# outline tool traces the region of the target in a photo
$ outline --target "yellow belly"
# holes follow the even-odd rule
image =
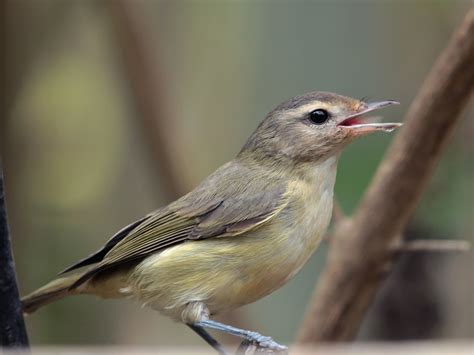
[[[148,306],[178,320],[185,306],[191,302],[203,302],[212,314],[231,309],[253,302],[267,295],[283,285],[301,269],[317,247],[329,223],[332,207],[332,192],[333,182],[315,178],[294,183],[293,199],[286,209],[268,223],[250,231],[246,235],[191,241],[172,247],[146,258],[133,268],[124,287],[119,290],[124,297],[131,297]]]
[[[212,314],[231,309],[253,302],[267,295],[282,286],[298,272],[316,248],[321,236],[317,235],[305,240],[295,240],[286,231],[281,235],[275,235],[276,231],[283,232],[285,230],[273,223],[271,226],[263,227],[248,236],[243,236],[188,242],[168,249],[161,253],[148,257],[136,267],[130,279],[132,283],[129,292],[142,303],[176,319],[180,319],[182,311],[186,304],[195,301],[202,301]]]

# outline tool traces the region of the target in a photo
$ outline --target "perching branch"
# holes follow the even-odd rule
[[[28,347],[28,340],[20,302],[15,270],[12,254],[6,208],[2,165],[0,164],[0,271],[0,343],[1,347],[16,348],[24,348]]]
[[[409,220],[448,139],[472,93],[474,78],[474,6],[472,6],[463,21],[438,59],[408,111],[404,126],[394,141],[353,217],[338,224],[333,235],[327,261],[302,325],[297,340],[304,343],[324,341],[350,340],[356,335],[364,315],[391,264],[393,255],[393,245],[402,245],[401,232]]]

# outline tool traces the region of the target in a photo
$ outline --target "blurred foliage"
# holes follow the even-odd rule
[[[151,31],[148,41],[163,68],[165,85],[179,133],[176,156],[185,168],[187,179],[192,186],[235,154],[264,115],[282,100],[310,90],[332,91],[351,96],[375,99],[393,98],[402,101],[402,106],[383,112],[387,119],[396,120],[402,117],[423,79],[469,2],[455,1],[378,2],[372,1],[219,2],[215,1],[135,1]],[[161,184],[144,153],[146,147],[136,125],[130,84],[125,79],[110,11],[104,1],[35,1],[7,1],[6,41],[7,91],[11,104],[7,106],[0,137],[5,159],[8,199],[20,285],[24,293],[41,285],[66,266],[96,249],[119,228],[164,203],[159,193]],[[75,343],[202,344],[186,327],[124,301],[103,303],[90,297],[76,297],[54,304],[27,318],[32,343]],[[456,133],[414,217],[414,226],[426,226],[438,236],[473,239],[471,218],[473,210],[473,120],[465,119]],[[246,326],[270,334],[282,342],[289,342],[293,337],[324,261],[326,246],[322,246],[299,275],[287,286],[268,297],[239,311]],[[437,298],[447,312],[439,321],[441,331],[436,336],[472,336],[472,284],[466,287],[464,282],[472,269],[471,254],[467,256],[446,256],[449,261],[433,265],[433,276],[442,287],[435,288]],[[353,211],[392,137],[388,135],[377,135],[353,143],[343,155],[339,167],[336,193],[345,211]],[[362,334],[370,338],[370,326]],[[472,117],[472,106],[465,115]],[[449,322],[465,325],[456,328]]]

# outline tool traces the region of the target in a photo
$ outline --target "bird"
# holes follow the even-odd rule
[[[104,298],[129,298],[190,327],[220,354],[226,354],[225,349],[207,330],[217,330],[242,338],[256,346],[274,351],[286,351],[287,347],[260,333],[234,327],[214,320],[213,316],[256,301],[284,285],[299,271],[318,247],[331,220],[334,190],[338,160],[344,148],[356,138],[378,131],[391,132],[402,123],[376,123],[367,114],[375,110],[399,103],[393,100],[370,102],[323,91],[313,91],[287,100],[268,113],[235,157],[212,173],[190,192],[168,205],[154,211],[117,232],[100,249],[61,272],[60,277],[21,299],[23,312],[28,315],[45,305],[71,295],[88,294]]]

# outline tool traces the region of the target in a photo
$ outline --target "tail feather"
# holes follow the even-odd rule
[[[63,298],[67,296],[80,293],[78,289],[70,289],[75,282],[83,276],[83,273],[79,273],[56,279],[21,299],[23,312],[26,314],[30,314],[34,312],[39,308],[50,303]]]

